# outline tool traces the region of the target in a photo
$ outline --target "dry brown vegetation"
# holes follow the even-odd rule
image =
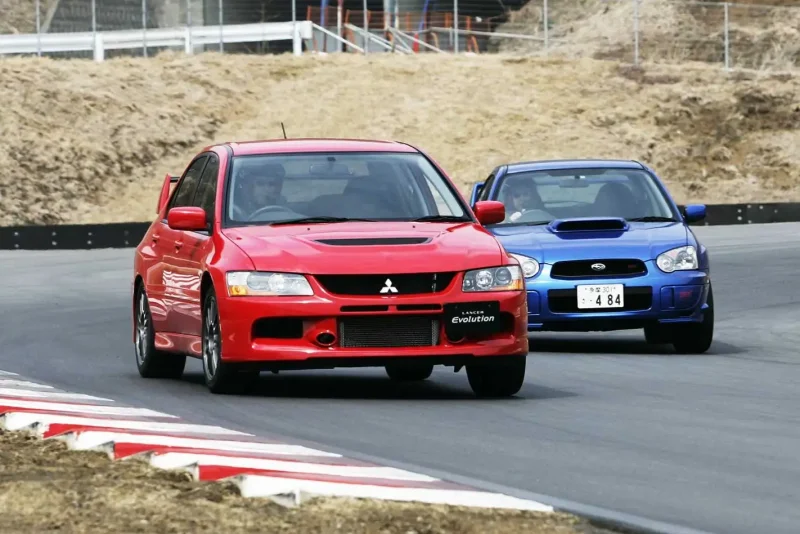
[[[316,56],[239,56],[208,53],[195,56],[168,54],[153,58],[114,59],[104,62],[26,58],[0,58],[0,156],[0,224],[133,221],[151,220],[164,173],[181,172],[192,154],[210,142],[281,136],[280,121],[285,121],[289,136],[358,137],[406,140],[429,151],[468,193],[468,185],[487,176],[494,165],[513,160],[567,157],[635,158],[651,164],[666,180],[679,201],[726,202],[800,200],[798,79],[793,75],[726,73],[713,66],[695,64],[646,66],[643,70],[613,62],[589,59],[525,58],[491,55],[453,57],[433,55],[406,57],[342,55]]]
[[[114,532],[271,533],[370,533],[393,534],[423,533],[430,534],[602,534],[611,532],[593,526],[583,519],[560,513],[556,514],[347,499],[318,499],[296,508],[286,508],[266,499],[242,498],[232,483],[193,483],[187,473],[157,470],[138,460],[111,462],[104,453],[68,451],[61,442],[45,441],[25,434],[0,431],[0,531],[18,534]]]
[[[32,33],[36,31],[36,27],[35,23],[36,19],[35,4],[34,0],[0,0],[0,35],[11,33]]]

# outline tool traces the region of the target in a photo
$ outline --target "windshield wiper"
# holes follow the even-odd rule
[[[277,221],[269,223],[272,226],[295,224],[329,223],[357,221],[363,221],[374,222],[374,219],[340,217],[339,217],[318,216],[314,217],[309,217]]]
[[[463,216],[441,215],[431,215],[418,218],[412,220],[412,222],[466,222],[470,220]]]
[[[647,216],[643,217],[627,219],[628,221],[637,222],[677,222],[676,219],[668,217],[652,216]]]

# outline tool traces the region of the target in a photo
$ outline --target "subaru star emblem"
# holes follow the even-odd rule
[[[380,291],[381,294],[388,293],[397,293],[398,291],[394,286],[393,288],[392,282],[391,280],[387,278],[385,282],[385,285]]]
[[[605,270],[606,266],[602,263],[595,263],[591,265],[591,269],[595,271],[601,271]]]

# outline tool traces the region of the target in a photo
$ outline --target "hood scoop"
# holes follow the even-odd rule
[[[570,219],[559,219],[552,221],[549,225],[550,230],[555,233],[596,231],[625,231],[630,227],[624,218],[572,218]]]
[[[409,245],[422,244],[431,240],[427,237],[378,237],[374,238],[340,238],[316,239],[315,241],[319,243],[334,246],[376,246],[399,245]]]

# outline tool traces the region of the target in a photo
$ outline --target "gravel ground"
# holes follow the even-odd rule
[[[205,532],[311,533],[428,534],[448,533],[469,534],[599,534],[608,532],[572,515],[461,508],[422,504],[330,498],[313,500],[296,508],[287,508],[266,499],[242,498],[233,484],[218,482],[195,483],[183,472],[157,470],[138,460],[112,461],[103,453],[68,451],[62,442],[44,441],[25,433],[0,431],[0,531],[18,534],[57,532],[61,533],[122,532],[196,533]]]

